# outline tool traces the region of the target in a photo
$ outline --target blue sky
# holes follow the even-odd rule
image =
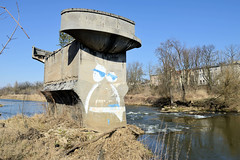
[[[160,43],[170,38],[174,38],[184,43],[189,47],[198,45],[211,44],[215,45],[217,49],[222,49],[231,44],[240,44],[240,0],[147,0],[63,0],[18,0],[20,11],[20,23],[31,38],[28,39],[19,27],[15,35],[15,40],[11,41],[4,53],[0,57],[0,88],[9,84],[13,85],[15,81],[22,82],[27,81],[32,82],[39,81],[43,81],[44,75],[44,66],[41,62],[36,61],[31,58],[32,50],[32,46],[51,51],[58,49],[58,39],[61,20],[61,10],[69,8],[83,8],[94,9],[117,14],[135,21],[135,26],[136,36],[142,40],[142,47],[138,49],[134,49],[127,52],[127,62],[131,62],[138,61],[142,63],[146,66],[150,63],[156,64],[157,60],[155,54],[155,50]],[[10,35],[16,24],[6,13],[0,17],[0,45],[4,44],[7,39],[6,36]],[[16,0],[0,0],[0,6],[6,7],[17,18]]]

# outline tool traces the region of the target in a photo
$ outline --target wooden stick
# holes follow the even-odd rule
[[[112,134],[116,131],[121,128],[125,128],[127,126],[121,126],[123,127],[118,127],[108,132],[104,133],[97,137],[89,141],[77,144],[66,152],[65,155],[68,155],[76,150],[76,149],[81,148],[91,143],[93,143],[97,141],[101,138],[109,134]]]

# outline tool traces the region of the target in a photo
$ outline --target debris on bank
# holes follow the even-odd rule
[[[240,112],[240,110],[237,109],[237,107],[231,106],[226,105],[225,102],[215,98],[208,98],[210,99],[205,99],[192,102],[191,101],[187,102],[175,101],[171,106],[170,104],[162,106],[161,108],[161,112],[169,113],[176,112],[184,112],[190,114],[203,114],[207,113],[224,112]]]
[[[18,115],[12,118],[5,120],[0,120],[0,159],[73,159],[102,159],[106,160],[119,159],[132,159],[136,160],[141,159],[151,159],[152,154],[141,142],[137,141],[137,137],[144,132],[139,128],[133,125],[128,125],[121,127],[115,129],[105,133],[100,133],[94,130],[80,127],[76,122],[64,116],[56,118],[41,114],[29,118],[21,115]]]
[[[140,94],[138,95],[126,95],[124,100],[126,105],[137,105],[142,106],[140,105],[149,106],[153,106],[159,108],[161,112],[168,113],[184,112],[190,114],[203,114],[207,113],[224,112],[239,112],[240,114],[240,104],[230,105],[230,106],[225,103],[222,99],[216,98],[206,98],[198,99],[193,101],[189,100],[190,101],[185,101],[175,100],[171,105],[171,101],[170,98],[163,97],[149,96],[145,96]]]

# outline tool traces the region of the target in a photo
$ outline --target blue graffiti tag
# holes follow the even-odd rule
[[[92,70],[98,72],[101,77],[105,77],[106,73],[103,72],[97,69],[94,69]]]
[[[111,77],[113,81],[118,78],[117,77],[117,76],[110,73],[109,73],[106,75]]]
[[[110,104],[107,106],[112,107],[120,107],[119,104]]]

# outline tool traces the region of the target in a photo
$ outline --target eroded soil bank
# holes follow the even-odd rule
[[[145,148],[143,144],[136,140],[139,134],[143,134],[143,131],[138,127],[131,125],[124,126],[105,133],[101,133],[87,128],[82,128],[75,122],[65,116],[59,116],[56,118],[47,115],[39,114],[29,118],[21,116],[19,115],[6,120],[0,120],[0,159],[73,159],[103,159],[107,160],[118,159],[149,159],[152,155],[150,151]]]
[[[170,98],[159,97],[155,96],[146,96],[139,94],[135,95],[126,95],[125,98],[125,104],[128,105],[151,106],[158,107],[161,111],[162,112],[170,113],[175,112],[183,112],[193,114],[202,114],[212,112],[210,113],[217,112],[240,112],[240,104],[234,104],[229,106],[225,104],[225,102],[216,98],[208,97],[201,98],[192,100],[189,100],[185,102],[183,102],[177,99],[171,104]]]

